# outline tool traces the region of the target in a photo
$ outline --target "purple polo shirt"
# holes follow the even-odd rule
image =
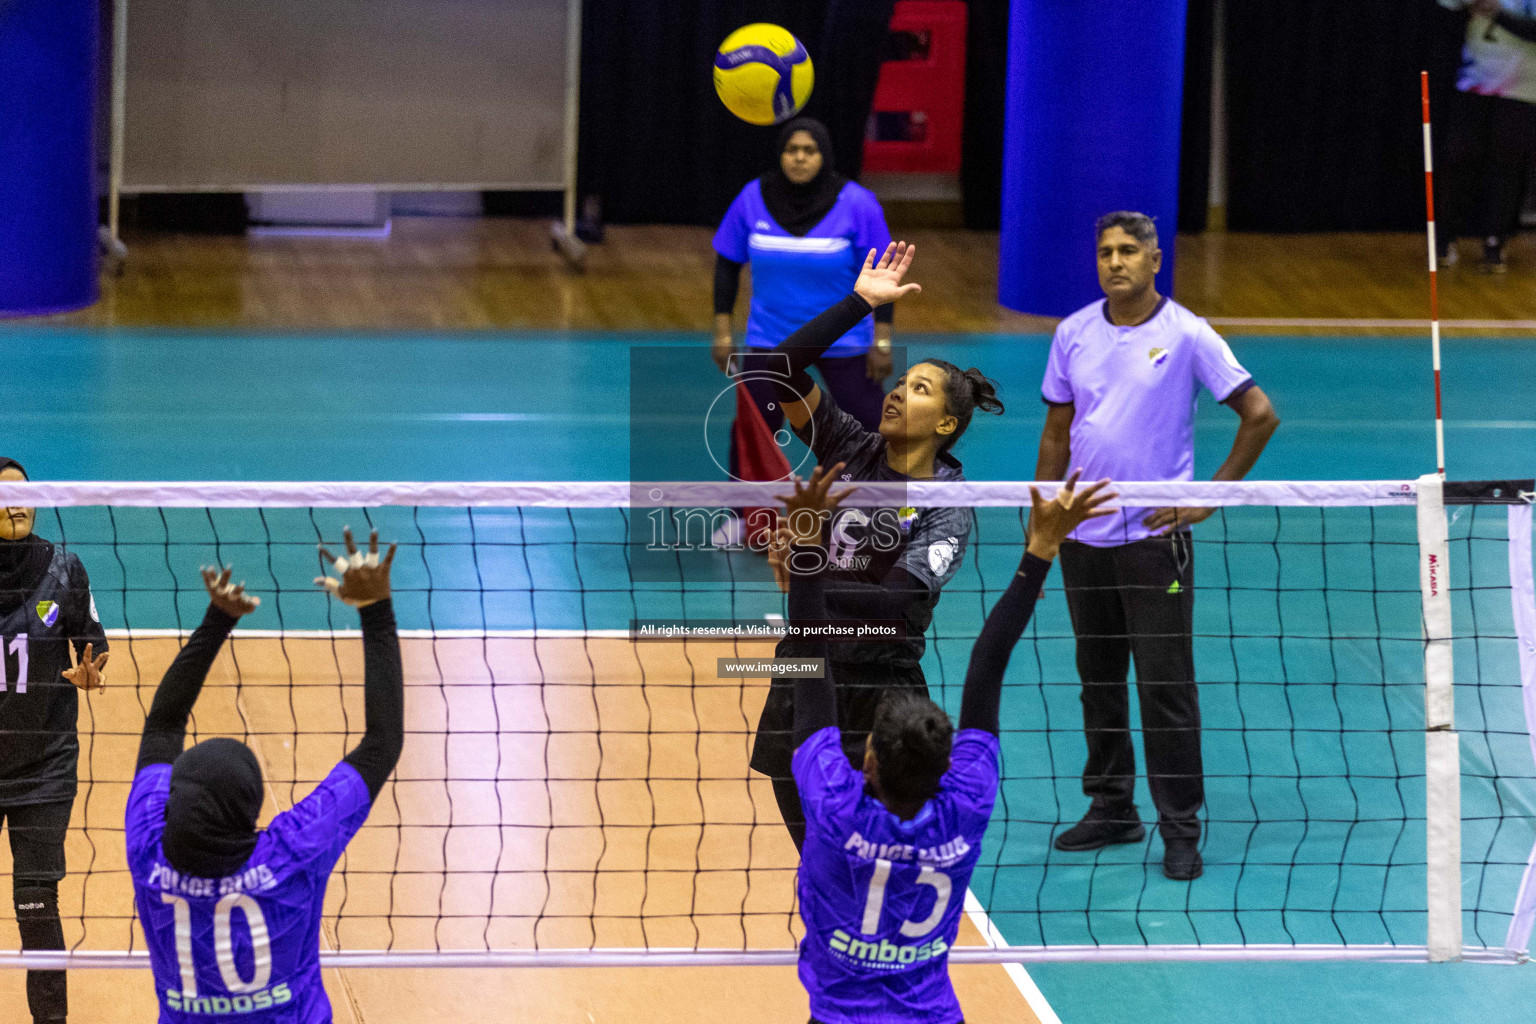
[[[1056,329],[1042,385],[1045,402],[1075,405],[1070,437],[1072,468],[1082,467],[1084,480],[1155,481],[1192,480],[1194,415],[1198,388],[1203,385],[1219,401],[1225,402],[1254,384],[1250,375],[1236,360],[1225,340],[1204,320],[1167,297],[1149,320],[1134,327],[1117,326],[1108,319],[1105,299],[1092,303],[1063,320]],[[1142,522],[1148,510],[1127,507],[1114,514],[1087,522],[1071,538],[1100,548],[1130,543],[1153,535]]]

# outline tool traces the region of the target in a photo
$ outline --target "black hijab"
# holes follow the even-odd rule
[[[836,172],[830,134],[822,123],[812,118],[797,118],[785,124],[776,139],[774,167],[760,178],[761,193],[768,212],[783,229],[793,236],[804,236],[825,218],[835,204],[848,179]],[[822,167],[817,176],[805,184],[793,184],[782,172],[782,157],[791,137],[801,130],[811,135],[822,155]]]
[[[9,614],[22,605],[43,581],[53,556],[53,544],[37,536],[35,532],[20,540],[0,539],[0,615]],[[11,467],[21,471],[24,478],[28,478],[24,466],[12,459],[0,457],[0,472]]]
[[[173,764],[169,795],[165,808],[165,827],[161,846],[170,865],[183,874],[206,878],[219,878],[238,872],[247,862],[257,842],[256,822],[263,800],[262,772],[253,752],[241,742],[228,738],[212,738],[197,744],[180,754]]]

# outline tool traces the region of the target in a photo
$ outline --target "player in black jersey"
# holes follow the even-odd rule
[[[920,290],[919,284],[902,282],[915,254],[915,246],[893,242],[882,255],[871,250],[852,293],[777,346],[789,373],[779,387],[786,417],[822,467],[842,463],[841,481],[963,481],[962,466],[952,451],[977,411],[1001,413],[993,383],[975,368],[964,370],[939,359],[913,363],[884,400],[879,430],[867,430],[815,384],[804,370],[830,345],[875,308]],[[891,689],[927,697],[926,681],[920,665],[926,632],[942,589],[959,569],[973,523],[970,508],[842,508],[829,524],[825,599],[831,619],[903,623],[905,640],[828,643],[828,667],[835,684],[842,741],[851,762],[862,765],[864,746],[884,692]],[[772,778],[776,801],[797,848],[803,844],[805,825],[799,794],[791,774],[793,687],[787,679],[772,683],[758,728],[750,767]],[[782,546],[769,553],[781,587],[787,589]]]
[[[79,689],[89,691],[104,686],[102,674],[108,659],[107,642],[92,599],[88,576],[78,556],[34,534],[35,509],[6,506],[0,519],[0,640],[4,653],[4,672],[0,679],[0,821],[7,827],[13,859],[13,899],[23,950],[63,950],[64,942],[58,907],[58,884],[65,875],[65,839],[77,786]],[[26,984],[29,1008],[35,1024],[53,1024],[67,1020],[67,997],[65,971],[28,971]],[[26,471],[12,459],[0,459],[0,483],[26,481]],[[71,666],[70,647],[77,657]]]

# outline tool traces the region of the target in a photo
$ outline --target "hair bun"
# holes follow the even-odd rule
[[[997,384],[977,368],[973,367],[964,371],[964,377],[969,382],[976,407],[986,412],[1000,414],[1005,410],[1003,404],[997,397]]]

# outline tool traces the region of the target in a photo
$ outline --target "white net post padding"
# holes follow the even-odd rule
[[[1454,678],[1448,525],[1443,496],[1443,482],[1437,474],[1425,474],[1417,481],[1419,561],[1424,637],[1427,864],[1427,943],[1430,959],[1440,961],[1460,958],[1462,950],[1460,762],[1459,744],[1454,723]]]
[[[1533,580],[1532,547],[1532,506],[1527,503],[1509,507],[1509,566],[1513,620],[1515,625],[1524,712],[1531,743],[1533,761],[1536,761],[1536,584]],[[1505,944],[1507,951],[1524,956],[1529,948],[1533,922],[1536,918],[1536,847],[1533,847],[1516,900],[1515,912],[1510,924]]]

